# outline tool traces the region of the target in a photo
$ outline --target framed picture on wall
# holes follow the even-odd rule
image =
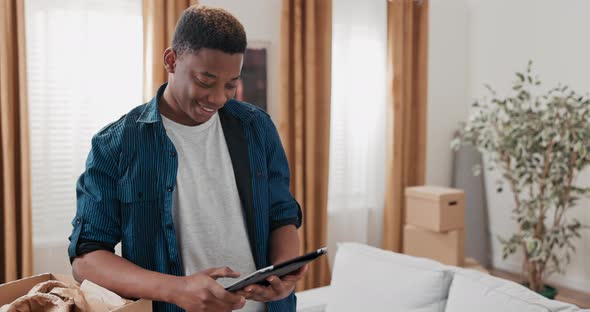
[[[268,57],[268,48],[271,43],[259,41],[255,41],[253,42],[249,42],[244,57],[244,62],[241,74],[241,78],[238,84],[236,99],[250,103],[259,107],[266,111],[267,111],[267,97]]]

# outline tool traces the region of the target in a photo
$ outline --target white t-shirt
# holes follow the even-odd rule
[[[179,124],[161,115],[168,136],[176,148],[178,157],[178,172],[173,197],[173,218],[186,276],[208,268],[228,266],[244,276],[255,271],[255,264],[248,238],[247,229],[230,156],[219,117],[217,113],[204,123],[193,127]],[[242,311],[265,311],[265,304],[249,300]],[[219,279],[221,285],[229,285],[234,279]]]

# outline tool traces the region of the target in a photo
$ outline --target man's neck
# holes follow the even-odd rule
[[[193,120],[180,109],[178,103],[177,103],[169,89],[169,86],[167,86],[163,93],[160,99],[158,104],[159,108],[159,113],[169,119],[177,123],[187,126],[196,126],[200,124]]]

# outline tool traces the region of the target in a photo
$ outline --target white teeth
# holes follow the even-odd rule
[[[205,111],[210,112],[214,112],[214,110],[203,107],[202,107]]]

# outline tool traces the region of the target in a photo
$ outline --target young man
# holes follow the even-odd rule
[[[78,281],[89,279],[128,298],[144,298],[154,300],[154,311],[229,311],[242,308],[248,311],[295,311],[296,300],[293,292],[295,284],[305,274],[306,268],[284,278],[270,277],[270,286],[249,286],[236,293],[228,293],[216,279],[236,277],[299,255],[297,229],[301,223],[301,209],[289,191],[289,173],[287,161],[276,128],[267,114],[252,105],[233,100],[241,70],[246,44],[246,37],[243,27],[237,19],[224,10],[193,5],[185,11],[178,22],[171,47],[165,50],[163,57],[168,76],[168,83],[161,86],[151,101],[134,109],[117,121],[107,126],[94,136],[84,172],[77,182],[77,210],[69,250],[74,275]],[[122,258],[114,254],[114,245],[122,242]]]

